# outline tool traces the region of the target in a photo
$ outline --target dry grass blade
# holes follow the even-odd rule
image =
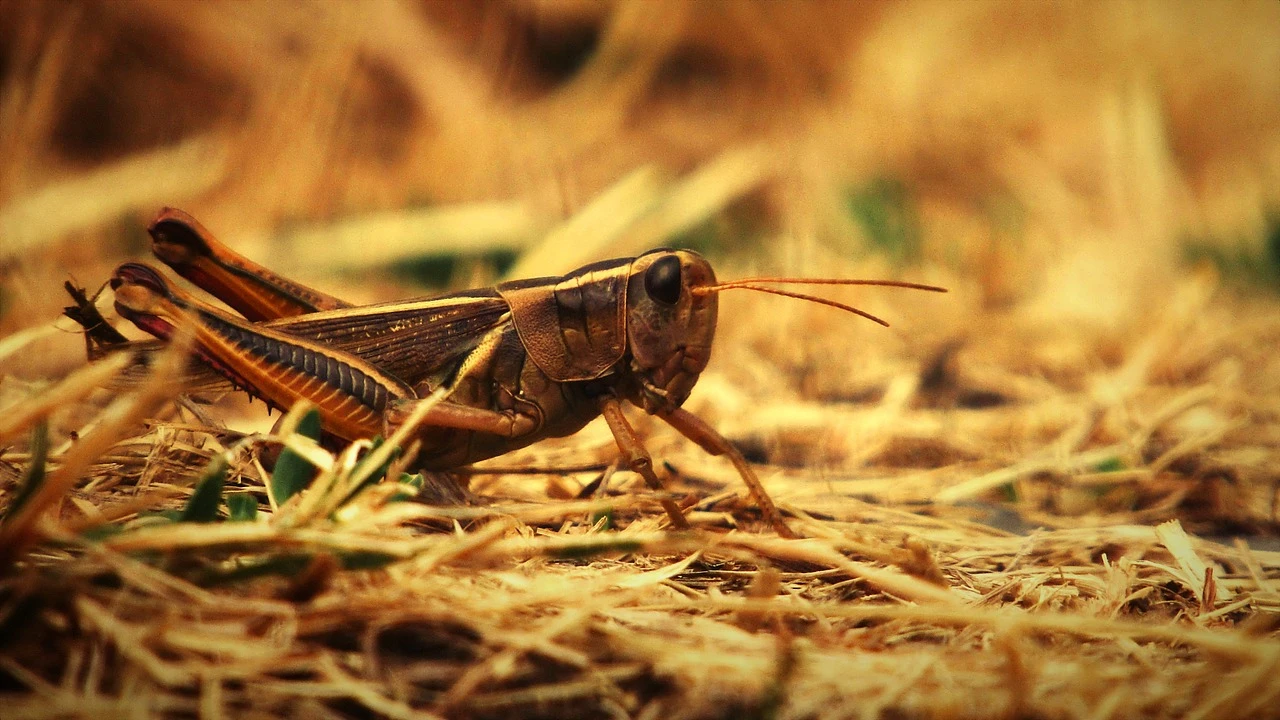
[[[289,264],[304,264],[311,269],[354,269],[382,266],[420,256],[426,248],[437,254],[459,253],[473,254],[496,249],[520,249],[538,229],[528,208],[521,203],[503,203],[479,203],[467,206],[391,212],[354,218],[322,226],[294,229],[283,235],[283,241],[293,252],[283,253],[279,267],[287,271]],[[379,238],[379,243],[366,246],[366,251],[354,257],[347,250],[369,238]]]
[[[115,399],[102,413],[96,426],[82,437],[61,459],[60,463],[15,514],[5,518],[0,528],[0,571],[5,571],[41,538],[40,522],[47,511],[62,499],[81,478],[87,469],[112,445],[123,437],[162,402],[173,398],[178,392],[176,381],[186,364],[190,337],[176,336],[170,349],[162,353],[151,375],[136,391]],[[92,375],[94,379],[102,381],[123,367],[130,358],[124,357],[115,362],[104,362],[109,374],[87,370],[80,375]],[[72,384],[72,390],[84,391],[82,379]]]
[[[0,206],[0,236],[5,238],[3,255],[11,257],[34,251],[73,232],[97,225],[135,209],[155,207],[204,192],[223,179],[227,165],[226,138],[216,135],[188,140],[171,147],[126,160],[73,180],[54,184]]]
[[[32,426],[59,408],[77,402],[90,393],[108,385],[109,381],[120,373],[131,364],[132,358],[122,353],[83,368],[34,398],[26,398],[15,403],[14,407],[0,411],[0,445],[6,444],[18,435],[29,430]]]
[[[519,278],[545,276],[566,272],[585,263],[588,259],[613,253],[618,239],[624,232],[653,207],[661,191],[661,174],[654,168],[646,167],[634,171],[618,181],[559,226],[551,229],[538,244],[527,251],[511,271],[512,277]]]

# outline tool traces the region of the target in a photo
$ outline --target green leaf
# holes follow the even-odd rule
[[[132,530],[137,528],[171,523],[180,521],[184,511],[182,510],[166,509],[168,510],[149,511],[139,512],[136,519],[125,524],[126,530]]]
[[[79,534],[82,538],[91,542],[99,542],[123,533],[125,529],[124,525],[113,523],[104,523],[104,524],[89,528]]]
[[[420,473],[416,473],[411,475],[407,473],[402,473],[398,482],[399,487],[387,500],[387,502],[401,502],[412,500],[423,487],[425,480],[424,476]]]
[[[318,409],[312,408],[303,416],[299,422],[296,432],[317,442],[321,440],[322,428],[321,417]]]
[[[710,254],[713,250],[721,245],[722,225],[726,224],[720,218],[710,217],[676,235],[669,239],[667,243],[670,247],[688,249],[704,255]]]
[[[1019,494],[1016,485],[1012,482],[1011,482],[1000,485],[997,489],[1003,497],[1006,502],[1015,503],[1019,500]]]
[[[386,460],[372,471],[359,486],[355,487],[343,500],[341,505],[345,505],[357,496],[366,488],[381,482],[385,477],[390,466],[400,455],[400,448],[395,448],[388,456]],[[371,447],[360,459],[352,470],[352,475],[360,475],[365,464],[369,462],[373,452],[379,449],[385,441],[380,435],[372,439]]]
[[[301,455],[286,447],[280,454],[273,471],[269,485],[269,491],[273,500],[278,507],[309,485],[315,477],[316,468]],[[297,434],[319,441],[321,434],[321,421],[319,411],[312,407],[298,423]]]
[[[391,273],[400,278],[427,287],[439,288],[449,286],[460,270],[466,270],[469,265],[479,262],[491,267],[498,276],[504,275],[515,263],[517,256],[514,251],[501,249],[471,254],[462,255],[454,254],[426,253],[396,261],[390,267]]]
[[[258,511],[258,500],[253,494],[245,492],[227,494],[226,500],[228,508],[229,520],[233,522],[251,522],[256,519]]]
[[[240,582],[270,575],[292,577],[303,571],[311,563],[313,555],[309,553],[291,553],[246,560],[230,568],[221,568],[209,570],[196,581],[202,586],[207,586]]]
[[[1280,278],[1280,211],[1273,211],[1267,215],[1265,245],[1266,261],[1268,265],[1268,272],[1273,279]]]
[[[1191,264],[1206,263],[1214,265],[1225,278],[1238,282],[1245,282],[1280,289],[1280,212],[1272,211],[1267,215],[1261,238],[1243,237],[1230,238],[1192,237],[1183,240],[1184,259]]]
[[[221,455],[217,455],[197,484],[194,492],[178,518],[182,522],[190,522],[203,523],[214,522],[218,517],[227,470],[225,458]]]
[[[1092,468],[1093,472],[1103,473],[1116,472],[1126,469],[1124,462],[1118,457],[1111,457],[1095,463]]]
[[[312,564],[316,554],[308,552],[296,552],[244,559],[234,566],[208,569],[196,581],[202,586],[221,585],[242,582],[268,576],[296,577]],[[398,556],[372,551],[338,551],[336,556],[344,570],[358,570],[377,569],[399,560]]]
[[[609,508],[591,515],[590,522],[593,527],[603,520],[604,522],[600,525],[600,529],[605,531],[614,529],[615,525],[613,508]]]
[[[31,445],[31,460],[20,482],[17,494],[4,516],[4,520],[16,515],[21,509],[36,493],[43,484],[46,476],[46,467],[49,444],[47,422],[40,422],[33,430]]]
[[[919,261],[922,251],[922,235],[918,213],[914,199],[905,183],[893,178],[878,178],[850,193],[846,204],[850,214],[861,226],[870,243],[879,251],[897,264],[902,264]]]
[[[383,480],[390,466],[400,455],[400,448],[395,448],[381,465],[375,468],[356,491],[370,485],[375,484]],[[374,452],[380,448],[385,441],[380,435],[372,439],[370,449],[361,458],[352,471],[353,475],[359,474]]]

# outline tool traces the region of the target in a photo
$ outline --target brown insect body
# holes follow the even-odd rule
[[[674,303],[658,302],[645,287],[644,276],[657,261],[680,262],[680,271],[667,282],[680,291],[680,279],[689,275],[715,282],[709,266],[701,256],[688,251],[656,251],[637,258],[603,261],[561,277],[501,282],[492,290],[299,315],[253,325],[190,298],[168,284],[157,271],[139,263],[120,266],[114,282],[119,312],[148,332],[166,338],[186,310],[197,312],[199,353],[215,370],[283,410],[297,398],[290,381],[298,376],[329,391],[315,397],[328,431],[348,441],[385,431],[382,421],[404,414],[396,408],[451,382],[449,403],[493,411],[512,419],[510,435],[447,427],[423,427],[418,462],[423,469],[446,469],[487,459],[547,438],[571,435],[600,414],[598,397],[611,391],[654,414],[682,405],[708,361],[715,324],[716,298],[679,291]],[[404,338],[421,327],[449,337],[447,349],[428,340],[429,353],[407,347]],[[254,356],[267,370],[257,374],[245,368],[240,349]],[[495,333],[485,348],[476,347],[483,334]],[[361,358],[383,372],[380,377],[358,362]],[[460,366],[468,360],[474,369],[460,377]],[[281,382],[264,381],[260,376],[285,375]],[[391,358],[390,346],[404,351]],[[324,402],[332,394],[339,402]]]
[[[220,374],[282,410],[305,398],[319,407],[327,432],[348,441],[387,432],[402,422],[420,400],[441,387],[449,390],[444,401],[431,407],[416,435],[422,444],[417,462],[424,469],[449,469],[498,455],[543,439],[571,435],[603,413],[629,466],[660,488],[647,453],[623,416],[618,400],[625,400],[665,420],[713,454],[729,455],[771,523],[783,534],[791,534],[742,456],[711,428],[680,408],[709,361],[716,326],[718,290],[739,287],[810,299],[864,315],[861,311],[830,301],[761,286],[779,279],[718,283],[708,262],[694,251],[656,250],[637,257],[598,262],[560,277],[514,281],[440,297],[356,307],[268,272],[220,244],[184,212],[166,209],[150,228],[157,256],[181,274],[235,307],[244,318],[213,308],[172,287],[157,270],[135,262],[121,265],[112,280],[118,311],[146,331],[166,339],[176,325],[194,320],[197,352]],[[816,281],[843,284],[884,284],[933,289],[908,283],[868,281]],[[681,510],[665,499],[673,524],[686,526]]]

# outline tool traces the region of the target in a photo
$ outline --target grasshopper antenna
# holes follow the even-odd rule
[[[696,295],[712,293],[730,289],[742,289],[804,300],[836,308],[867,319],[888,328],[889,323],[878,317],[852,306],[836,301],[808,294],[789,291],[768,286],[772,284],[845,285],[894,287],[935,292],[947,292],[946,288],[924,284],[904,281],[819,278],[758,277],[735,280],[695,288],[691,291]]]

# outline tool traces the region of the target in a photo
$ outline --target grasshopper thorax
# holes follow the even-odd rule
[[[715,293],[694,293],[695,289],[716,284],[715,275],[708,261],[697,253],[685,250],[656,250],[635,259],[631,265],[626,293],[626,323],[629,370],[635,382],[629,399],[651,413],[678,407],[685,401],[709,359],[717,321],[717,299]]]

